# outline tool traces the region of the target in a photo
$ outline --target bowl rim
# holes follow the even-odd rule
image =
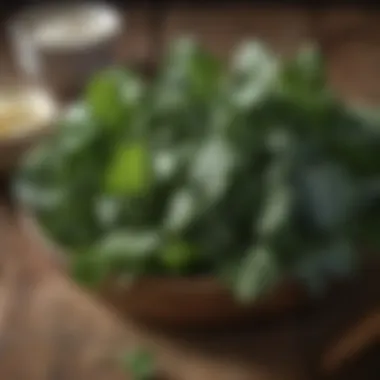
[[[54,121],[59,119],[62,110],[58,102],[51,92],[43,86],[39,85],[23,84],[4,85],[5,88],[9,87],[14,90],[32,94],[37,94],[48,107],[48,114],[41,117],[41,120],[36,120],[34,128],[23,130],[19,133],[11,133],[3,137],[0,137],[0,149],[9,149],[16,145],[26,143],[34,139],[49,133],[54,129]]]

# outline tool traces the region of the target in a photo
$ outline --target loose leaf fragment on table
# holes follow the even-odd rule
[[[142,348],[138,348],[123,356],[123,365],[126,371],[132,375],[132,380],[153,380],[156,372],[154,355],[146,349]]]

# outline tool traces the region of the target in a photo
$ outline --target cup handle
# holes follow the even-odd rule
[[[40,64],[37,49],[34,43],[32,36],[28,32],[18,25],[13,25],[10,29],[11,38],[13,51],[16,61],[16,65],[21,72],[30,78],[38,79],[40,75]]]

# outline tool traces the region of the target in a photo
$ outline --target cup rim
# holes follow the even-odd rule
[[[106,12],[113,20],[113,27],[106,33],[93,41],[82,44],[64,44],[60,46],[56,46],[53,44],[41,44],[40,49],[47,50],[67,51],[69,50],[73,51],[81,49],[85,46],[97,45],[115,37],[121,33],[125,23],[125,21],[119,8],[115,6],[102,1],[88,1],[78,2],[71,0],[59,4],[31,5],[25,7],[20,11],[9,19],[7,29],[9,33],[14,35],[18,33],[27,33],[32,26],[32,19],[40,17],[42,18],[50,14],[54,14],[61,11],[70,9],[77,10],[87,9],[99,12]]]

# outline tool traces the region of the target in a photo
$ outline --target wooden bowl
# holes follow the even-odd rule
[[[306,305],[309,300],[305,290],[298,282],[290,280],[279,283],[269,294],[254,302],[246,304],[238,302],[229,290],[211,276],[177,277],[140,277],[133,282],[126,282],[114,279],[110,279],[101,285],[96,294],[107,304],[115,309],[119,316],[125,319],[162,327],[188,328],[217,327],[235,326],[243,322],[248,322],[255,318],[283,316],[287,313],[293,312]],[[53,260],[54,264],[60,271],[68,272],[69,263],[68,254],[62,251],[54,242],[50,242],[45,236],[32,214],[24,215],[23,223],[30,236],[35,240],[39,241],[43,251]]]
[[[114,307],[121,316],[127,319],[131,318],[141,322],[158,325],[176,327],[222,326],[229,324],[243,322],[259,316],[265,317],[279,315],[292,311],[304,304],[307,296],[299,284],[290,281],[279,284],[270,294],[255,302],[248,304],[243,304],[236,301],[230,292],[212,277],[198,277],[191,278],[179,277],[175,278],[153,277],[146,277],[124,286],[116,281],[110,281],[101,291],[101,297]]]
[[[37,143],[44,137],[53,131],[53,125],[58,113],[58,106],[51,95],[42,88],[34,86],[20,85],[9,85],[4,87],[0,86],[0,99],[3,95],[5,100],[8,96],[14,97],[15,107],[17,109],[17,97],[23,97],[23,104],[19,107],[26,107],[28,114],[23,120],[18,121],[16,125],[8,131],[0,136],[0,175],[9,174],[18,164],[24,153]],[[8,119],[4,118],[0,123],[6,123]]]

